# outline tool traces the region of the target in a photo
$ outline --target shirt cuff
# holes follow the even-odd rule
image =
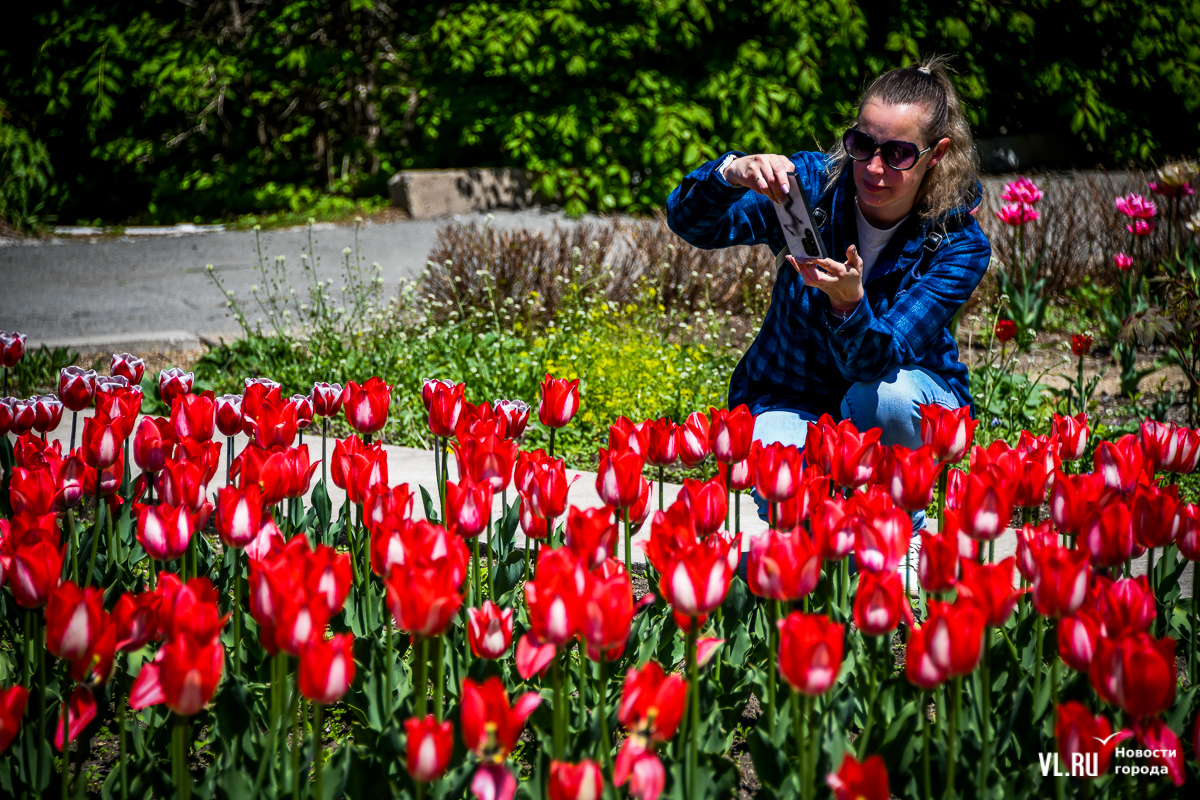
[[[732,186],[725,177],[725,172],[731,163],[739,157],[736,153],[730,153],[724,157],[715,171],[715,173],[720,181],[727,186]]]

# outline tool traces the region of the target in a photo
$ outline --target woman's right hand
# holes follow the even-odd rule
[[[795,168],[791,160],[786,156],[775,154],[757,154],[738,158],[731,162],[725,171],[724,178],[732,186],[742,186],[765,196],[776,202],[782,202],[789,191],[790,182],[788,176]]]

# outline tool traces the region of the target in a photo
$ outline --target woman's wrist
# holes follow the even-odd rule
[[[857,308],[862,299],[861,296],[857,299],[852,301],[845,301],[833,298],[831,295],[828,299],[833,310],[843,315],[847,314]]]

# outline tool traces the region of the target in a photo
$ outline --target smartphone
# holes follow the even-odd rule
[[[815,260],[828,257],[818,228],[814,221],[813,212],[794,172],[788,174],[790,184],[789,191],[784,200],[774,204],[781,223],[790,254],[799,259]]]

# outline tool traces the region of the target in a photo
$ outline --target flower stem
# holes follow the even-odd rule
[[[488,598],[494,602],[496,601],[496,596],[494,586],[494,570],[492,566],[493,549],[492,548],[493,526],[491,519],[489,515],[487,526],[487,570]]]
[[[67,800],[70,794],[71,775],[70,770],[70,752],[71,738],[69,726],[69,699],[70,693],[66,688],[68,681],[70,667],[64,676],[61,711],[61,724],[63,731],[63,740],[61,768],[60,772],[61,794],[63,800]]]
[[[990,628],[985,628],[983,653],[980,672],[982,689],[981,694],[982,712],[981,716],[982,734],[982,749],[979,778],[979,796],[982,800],[986,800],[990,795],[988,784],[990,768],[992,736],[991,727],[991,690],[990,667],[992,640],[994,633]]]
[[[314,716],[312,732],[313,771],[314,779],[314,790],[313,797],[322,800],[323,796],[322,780],[322,770],[324,757],[323,734],[323,704],[314,701]]]
[[[84,589],[89,588],[92,583],[94,568],[98,550],[98,546],[101,530],[102,518],[102,514],[99,490],[97,484],[97,493],[95,497],[95,503],[96,515],[93,534],[93,540],[88,569],[85,578]]]
[[[126,759],[126,728],[127,696],[123,689],[118,694],[118,698],[116,710],[117,716],[119,756],[118,763],[122,800],[128,800],[129,790]]]
[[[939,535],[945,532],[944,520],[946,505],[948,475],[949,465],[943,465],[943,468],[939,471],[937,493],[937,522]]]
[[[869,649],[878,649],[874,643],[868,644],[864,638],[864,647],[868,649],[866,657],[869,680],[869,697],[867,709],[867,717],[862,735],[858,738],[858,759],[861,761],[865,760],[873,727],[873,720],[877,696],[877,675],[873,655]],[[878,637],[873,637],[872,642],[876,641]]]
[[[552,664],[552,679],[554,694],[554,702],[552,720],[552,737],[553,755],[555,760],[562,760],[563,748],[563,710],[564,700],[561,659],[561,652],[554,657]]]
[[[415,714],[418,719],[423,719],[427,714],[428,681],[427,677],[428,647],[428,639],[424,637],[419,637],[419,645],[416,649],[415,679],[414,683],[415,695]]]
[[[598,667],[598,710],[601,734],[601,750],[602,760],[609,772],[610,780],[613,768],[611,749],[611,740],[608,727],[607,708],[607,695],[605,656],[603,648],[599,650]]]
[[[658,468],[658,494],[659,510],[664,511],[664,501],[663,492],[665,467],[660,465]]]
[[[932,791],[930,761],[930,721],[928,717],[929,692],[922,692],[922,705],[921,709],[922,719],[923,754],[922,758],[923,776],[923,800],[932,800]]]
[[[394,703],[393,698],[393,683],[394,649],[392,615],[385,602],[385,668],[384,672],[385,684],[385,710],[387,718],[390,722],[392,716]]]
[[[234,635],[233,671],[236,676],[241,677],[241,621],[242,611],[241,548],[233,548],[234,568],[233,572],[234,582],[234,602],[233,613]]]
[[[1040,694],[1042,679],[1043,653],[1045,622],[1045,616],[1039,615],[1036,622],[1036,657],[1034,667],[1034,692],[1033,696],[1035,704]]]
[[[190,771],[187,764],[187,732],[188,722],[187,717],[175,714],[175,723],[174,736],[176,743],[177,775],[176,794],[177,800],[189,800],[192,790]]]
[[[477,534],[473,539],[472,579],[471,602],[472,607],[482,607],[482,593],[480,585],[480,552],[479,537]]]
[[[957,729],[962,688],[962,676],[957,676],[954,680],[954,696],[950,701],[949,735],[947,742],[947,773],[944,800],[950,800],[955,796],[954,787],[957,762],[957,754],[958,734]]]
[[[74,517],[73,508],[68,508],[66,512],[66,517],[69,535],[71,552],[71,564],[72,582],[78,585],[79,581],[79,574],[78,555],[79,541],[77,528]]]
[[[632,528],[629,512],[629,507],[622,510],[624,521],[624,551],[626,572],[631,575],[632,554],[631,550]]]
[[[778,642],[779,636],[777,621],[780,615],[780,600],[769,600],[767,604],[769,620],[767,633],[768,637],[768,694],[766,711],[768,732],[773,739],[776,727],[777,677]]]
[[[689,727],[688,768],[689,791],[686,797],[693,798],[697,797],[697,760],[699,744],[700,704],[697,657],[698,625],[693,622],[687,635],[686,654],[689,683],[691,723]]]
[[[435,677],[434,694],[434,707],[436,719],[439,723],[443,720],[444,702],[445,662],[443,650],[444,646],[444,634],[434,638]]]
[[[808,792],[807,771],[806,767],[808,750],[806,742],[805,727],[802,722],[801,704],[802,700],[799,691],[793,690],[790,694],[790,701],[792,720],[792,732],[797,750],[801,788],[801,798],[806,797]]]

